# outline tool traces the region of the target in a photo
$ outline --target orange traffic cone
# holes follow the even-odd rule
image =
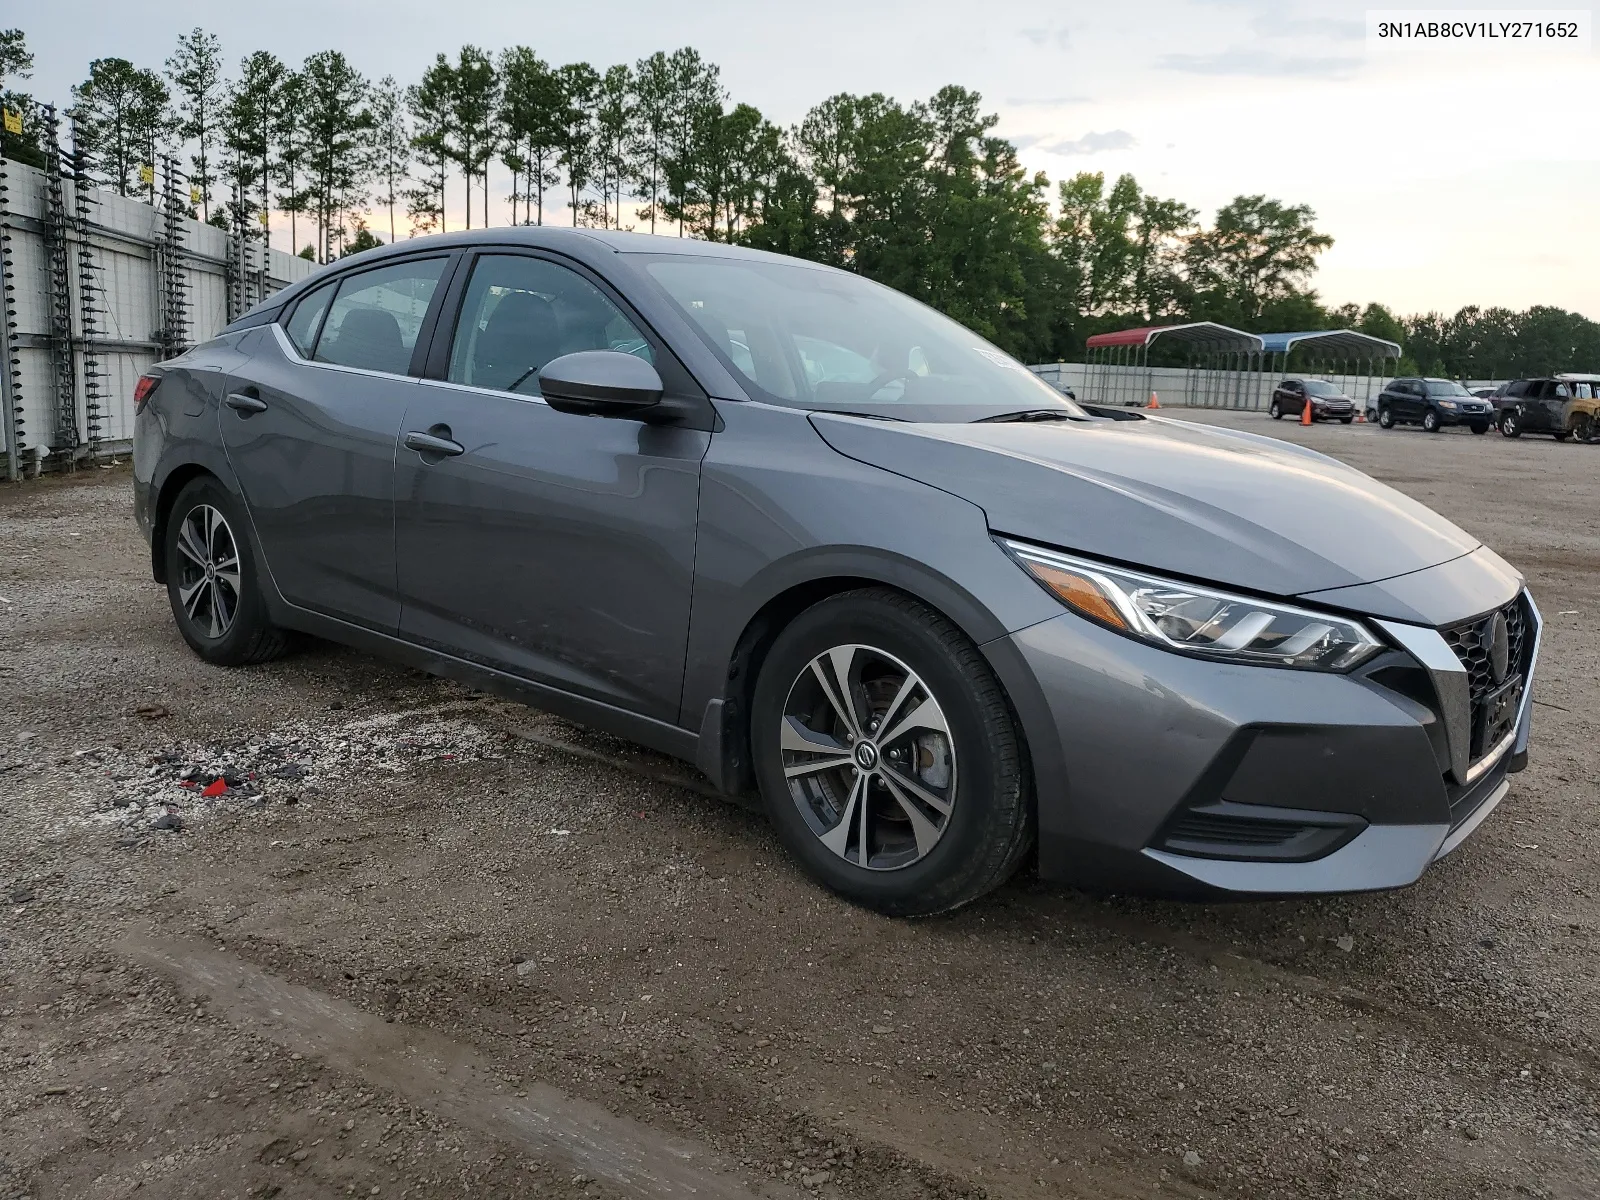
[[[1147,408],[1152,409],[1159,409],[1161,406],[1156,391],[1152,390]]]
[[[1355,418],[1355,423],[1367,423],[1367,419],[1365,416],[1365,410],[1363,408],[1357,410]]]
[[[1312,414],[1313,408],[1311,401],[1308,398],[1303,401],[1300,423],[1303,426],[1310,426],[1313,422]]]

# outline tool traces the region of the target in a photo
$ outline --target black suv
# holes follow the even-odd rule
[[[1377,397],[1377,416],[1379,425],[1388,430],[1397,424],[1420,424],[1427,432],[1437,432],[1446,425],[1465,424],[1476,434],[1485,434],[1493,423],[1494,412],[1492,402],[1474,396],[1458,383],[1450,380],[1412,377],[1397,379],[1389,383]]]

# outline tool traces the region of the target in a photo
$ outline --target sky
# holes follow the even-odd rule
[[[1022,0],[807,0],[802,4],[612,0],[604,6],[506,0],[451,4],[398,0],[279,0],[267,5],[220,5],[184,0],[55,0],[14,9],[0,24],[20,23],[38,60],[29,90],[64,104],[92,58],[114,55],[159,68],[180,32],[199,24],[220,36],[229,62],[262,47],[294,63],[320,48],[342,49],[368,76],[413,81],[438,51],[527,44],[549,62],[588,61],[600,68],[689,44],[720,65],[730,94],[787,127],[828,94],[880,91],[903,101],[925,98],[949,82],[979,91],[1027,166],[1059,181],[1078,171],[1131,172],[1147,190],[1196,206],[1207,219],[1234,195],[1258,193],[1314,208],[1318,227],[1335,238],[1313,282],[1326,304],[1382,302],[1398,312],[1453,311],[1464,305],[1552,305],[1600,316],[1600,43],[1493,42],[1379,44],[1369,37],[1367,9],[1335,0],[1125,0],[1113,5]],[[1502,20],[1551,11],[1504,3],[1502,9],[1444,16]],[[491,216],[503,221],[510,178],[491,175]],[[461,225],[460,180],[451,186],[450,227]],[[1407,9],[1400,17],[1429,19],[1428,9]]]

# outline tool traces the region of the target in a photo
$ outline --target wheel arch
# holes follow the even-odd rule
[[[903,570],[884,570],[882,564],[838,564],[832,569],[784,582],[769,593],[742,627],[726,655],[718,658],[727,663],[720,692],[707,700],[699,714],[699,735],[696,764],[723,791],[737,795],[753,790],[755,783],[749,728],[750,704],[762,665],[781,631],[801,613],[832,596],[869,588],[892,590],[929,608],[959,628],[982,652],[985,643],[1004,636],[1006,628],[974,597],[952,581],[938,577],[921,564],[902,564]],[[1013,712],[1019,739],[1027,754],[1026,726],[1018,715],[1005,672],[985,653]]]

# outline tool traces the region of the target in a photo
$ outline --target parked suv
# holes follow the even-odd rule
[[[1563,375],[1550,378],[1513,381],[1509,384],[1499,404],[1498,426],[1504,437],[1515,438],[1524,433],[1551,434],[1560,442],[1572,437],[1581,442],[1590,442],[1600,439],[1600,375]]]
[[[1312,404],[1312,420],[1336,420],[1349,425],[1354,419],[1355,406],[1353,401],[1334,385],[1322,380],[1304,380],[1290,378],[1281,382],[1274,390],[1268,411],[1271,417],[1278,420],[1285,414],[1299,418],[1308,400]]]
[[[1437,432],[1446,425],[1465,424],[1476,434],[1486,433],[1493,420],[1493,407],[1490,401],[1475,397],[1458,383],[1450,380],[1412,377],[1393,380],[1380,394],[1377,401],[1378,423],[1387,430],[1397,424],[1420,424],[1427,432]]]

